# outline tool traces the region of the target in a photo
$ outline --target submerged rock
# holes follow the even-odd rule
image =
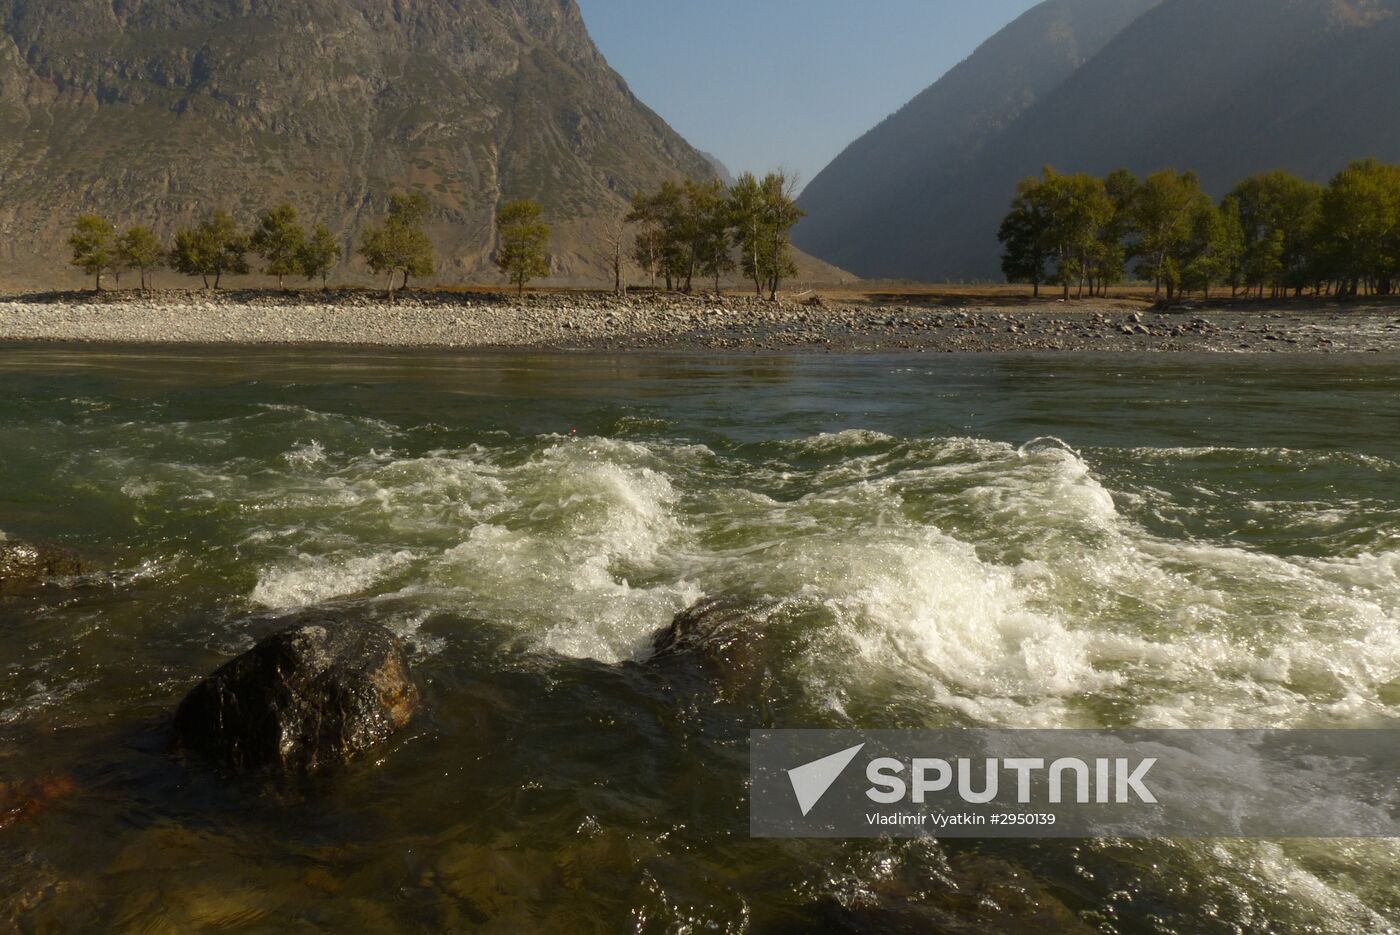
[[[201,754],[232,770],[303,774],[338,766],[392,735],[408,723],[420,702],[400,639],[382,627],[324,619],[306,621],[270,636],[196,686],[181,703],[175,717],[174,745],[179,750]]]
[[[0,595],[12,593],[37,586],[50,578],[80,575],[86,570],[82,562],[76,555],[62,548],[50,545],[13,539],[0,532]]]
[[[652,663],[663,665],[693,662],[726,694],[761,687],[767,680],[774,650],[774,641],[766,623],[773,606],[721,597],[702,600],[680,614],[654,638]]]

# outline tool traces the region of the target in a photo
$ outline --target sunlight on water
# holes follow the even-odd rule
[[[1316,365],[1310,382],[1257,363],[1244,375],[1185,360],[1129,378],[1098,361],[958,361],[947,369],[896,373],[889,363],[733,365],[619,362],[616,370],[557,360],[426,357],[397,369],[392,356],[337,370],[296,369],[297,385],[232,360],[147,373],[136,355],[81,372],[37,352],[4,368],[6,528],[81,545],[126,574],[0,603],[0,622],[16,647],[0,667],[0,776],[74,775],[78,792],[44,816],[0,832],[8,882],[40,919],[116,910],[133,930],[204,922],[273,924],[308,902],[323,922],[340,918],[339,893],[386,926],[549,925],[552,887],[569,887],[585,931],[660,919],[657,930],[693,930],[915,911],[1001,930],[947,894],[977,885],[1019,886],[1036,909],[1108,931],[1259,932],[1270,918],[1315,932],[1383,931],[1397,910],[1393,843],[1055,844],[1025,854],[1005,845],[781,845],[743,840],[744,732],[758,726],[1256,727],[1393,726],[1400,715],[1400,472],[1396,434],[1356,433],[1337,410],[1369,406],[1366,423],[1400,425],[1400,377],[1380,364]],[[412,642],[430,713],[380,761],[293,803],[246,798],[163,757],[160,722],[190,683],[295,610],[331,606],[383,621]],[[754,603],[755,644],[772,645],[769,682],[704,696],[647,668],[654,634],[699,598],[725,595]],[[135,872],[170,874],[160,907],[130,894]],[[75,832],[96,820],[107,832],[100,847]],[[1254,404],[1231,405],[1242,380]]]

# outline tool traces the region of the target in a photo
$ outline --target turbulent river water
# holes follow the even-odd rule
[[[763,727],[1395,727],[1400,716],[1400,360],[1374,357],[620,357],[381,352],[111,350],[15,347],[0,351],[0,529],[75,547],[110,571],[0,601],[0,781],[41,791],[0,837],[0,927],[45,930],[419,931],[1356,933],[1393,931],[1400,917],[1400,843],[1387,841],[770,842],[747,837],[747,731]],[[300,609],[321,607],[382,622],[408,639],[426,706],[407,732],[341,774],[284,789],[231,782],[165,752],[170,712],[192,683]],[[780,649],[763,684],[730,686],[647,664],[653,635],[698,598],[767,598]]]

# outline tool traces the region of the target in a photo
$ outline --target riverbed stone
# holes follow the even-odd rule
[[[775,640],[766,622],[775,608],[764,603],[724,597],[702,599],[676,616],[671,623],[654,637],[651,664],[659,666],[692,665],[699,667],[723,695],[735,695],[760,687],[766,682],[774,660]]]
[[[52,578],[80,575],[86,570],[83,562],[73,553],[58,546],[10,538],[0,531],[0,595],[13,593],[35,587]]]
[[[329,619],[307,619],[268,637],[197,685],[182,702],[175,717],[174,746],[181,751],[199,754],[235,772],[268,771],[281,774],[308,774],[339,766],[393,735],[408,723],[419,706],[420,696],[412,678],[402,640],[381,626]]]

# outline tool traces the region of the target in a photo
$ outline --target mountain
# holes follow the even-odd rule
[[[542,200],[555,227],[553,268],[559,277],[585,276],[602,266],[595,235],[622,211],[626,195],[678,176],[711,177],[712,164],[634,96],[592,43],[574,0],[64,0],[0,0],[0,275],[41,269],[50,282],[63,262],[66,232],[79,211],[101,211],[120,223],[155,222],[164,233],[219,206],[250,220],[258,209],[285,198],[298,206],[306,221],[324,221],[353,241],[359,227],[380,217],[390,194],[413,186],[428,195],[444,279],[483,274],[490,266],[495,208],[503,200],[527,196]]]
[[[901,241],[916,220],[914,210],[935,210],[947,198],[957,174],[986,146],[1158,0],[1051,0],[1036,6],[979,47],[975,53],[893,115],[852,144],[808,184],[800,200],[809,217],[795,231],[795,242],[806,251],[865,276],[920,278]]]
[[[1372,156],[1400,161],[1400,129],[1386,117],[1400,93],[1400,57],[1393,54],[1400,36],[1399,0],[1166,0],[1146,7],[1029,106],[954,164],[925,165],[897,209],[855,206],[838,219],[824,217],[821,226],[834,223],[875,233],[856,256],[828,252],[816,238],[800,228],[797,242],[864,275],[929,279],[998,278],[996,230],[1018,180],[1049,164],[1062,171],[1104,173],[1123,166],[1141,174],[1168,167],[1197,169],[1207,189],[1218,196],[1249,173],[1281,167],[1322,182],[1353,159]],[[843,170],[855,174],[872,171],[857,163]]]

